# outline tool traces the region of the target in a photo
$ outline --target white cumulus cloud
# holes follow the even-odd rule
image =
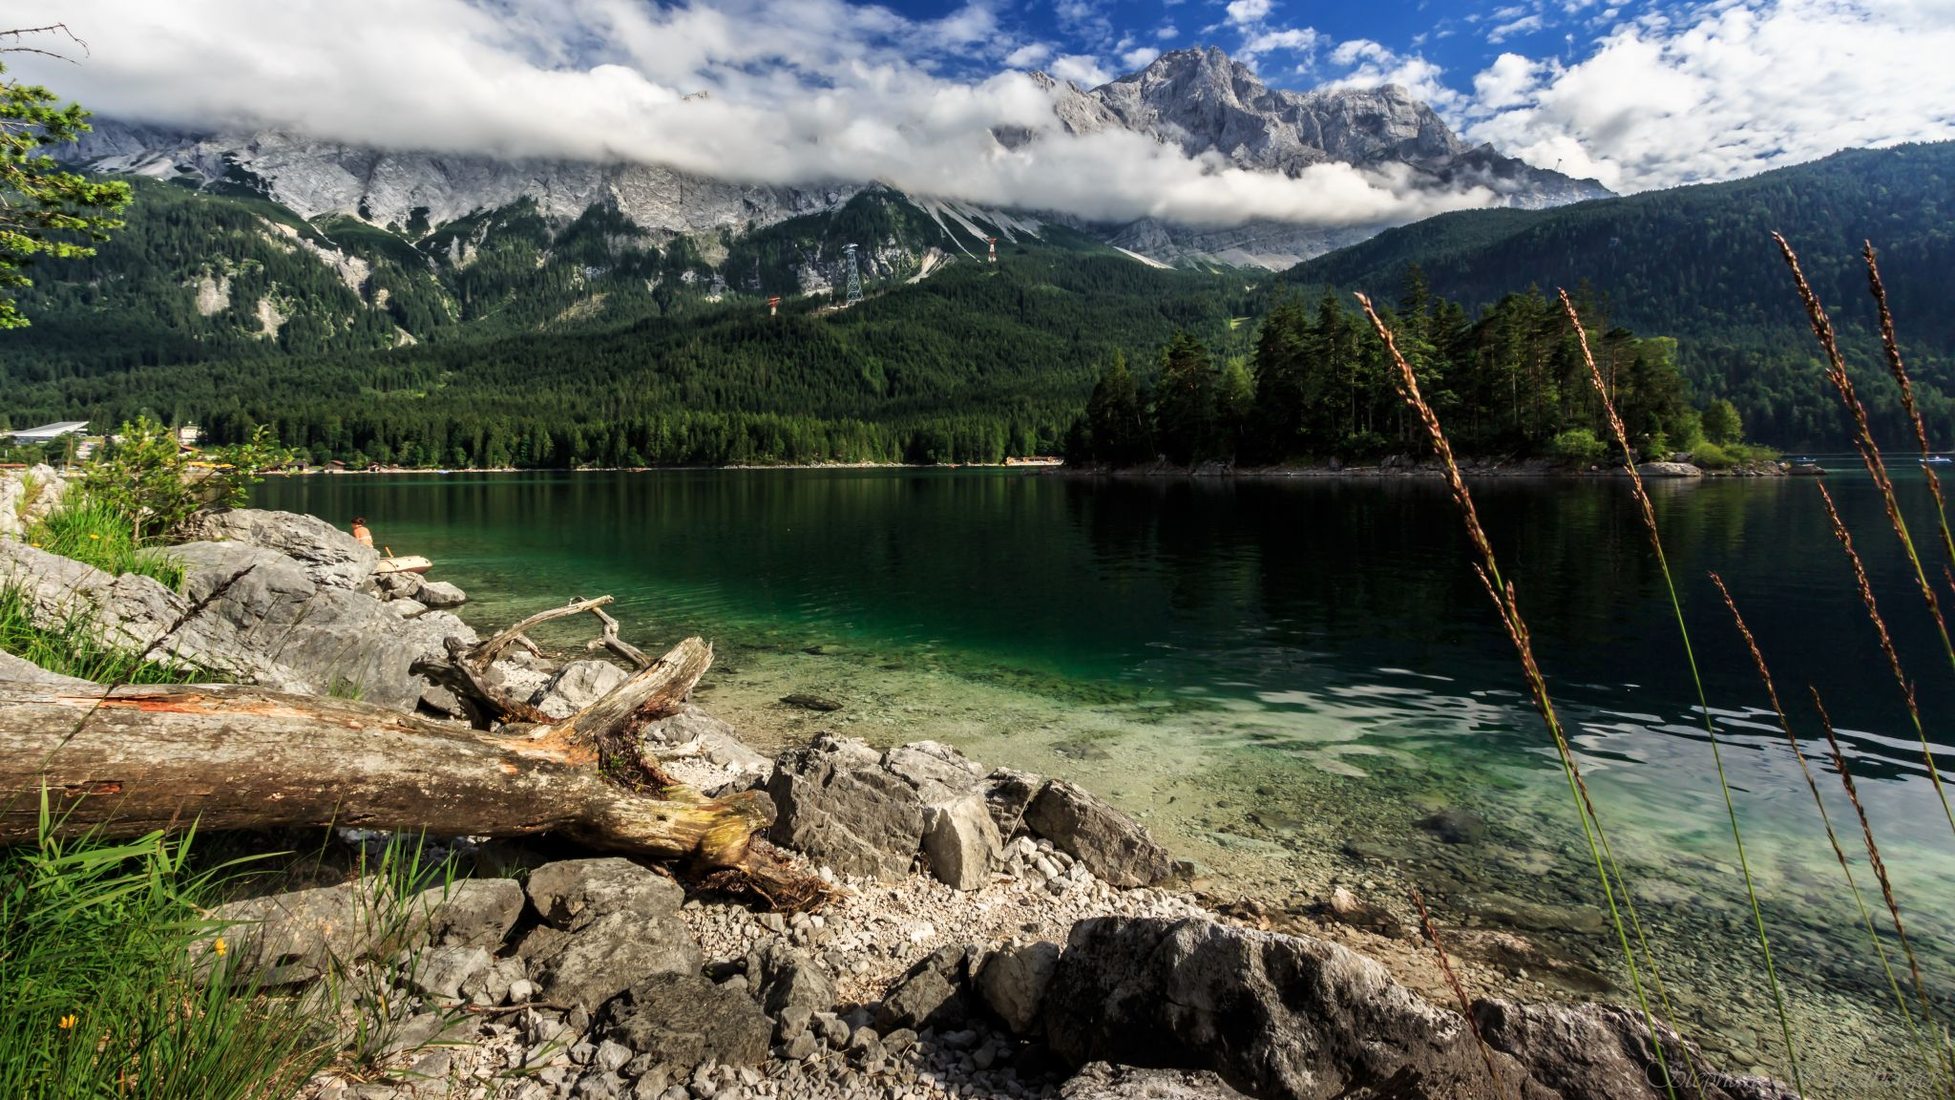
[[[1494,201],[1484,190],[1433,194],[1406,173],[1317,164],[1297,178],[1239,170],[1218,155],[1186,156],[1176,146],[1117,129],[1078,137],[1062,131],[1047,93],[1022,73],[1005,71],[986,79],[946,79],[935,70],[975,56],[1000,66],[1045,56],[1040,47],[998,42],[993,7],[973,2],[937,20],[911,20],[884,8],[830,0],[695,0],[660,6],[637,0],[239,0],[30,0],[16,7],[17,23],[64,20],[91,45],[79,65],[17,55],[18,75],[52,85],[105,116],[202,130],[278,128],[317,138],[403,151],[650,163],[731,181],[784,185],[876,180],[913,193],[1110,220],[1149,216],[1195,225],[1229,225],[1260,218],[1316,224],[1386,224]],[[1091,53],[1052,57],[1050,72],[1090,86],[1110,76]],[[1031,138],[1008,149],[990,136],[1005,127]],[[1077,0],[1072,17],[1088,22],[1103,8]]]
[[[1678,11],[1647,14],[1609,30],[1586,57],[1574,62],[1505,54],[1475,78],[1475,102],[1463,108],[1470,135],[1538,165],[1596,179],[1617,190],[1630,191],[1728,178],[1823,156],[1842,148],[1955,138],[1955,5],[1948,0],[1716,0]]]

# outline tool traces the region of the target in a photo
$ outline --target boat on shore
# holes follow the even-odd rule
[[[381,575],[400,573],[426,574],[432,567],[432,561],[426,557],[413,555],[397,557],[390,555],[381,559],[374,568],[374,574]]]

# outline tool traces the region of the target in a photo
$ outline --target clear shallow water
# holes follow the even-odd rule
[[[1335,881],[1384,895],[1418,882],[1451,923],[1523,928],[1609,970],[1613,938],[1598,931],[1597,888],[1561,773],[1469,561],[1457,517],[1438,483],[1314,480],[1092,482],[1006,471],[835,470],[300,478],[267,482],[255,503],[345,521],[365,513],[382,545],[435,558],[438,573],[471,591],[470,618],[492,626],[576,595],[613,594],[628,634],[648,648],[699,632],[721,647],[703,701],[740,725],[793,735],[831,726],[885,741],[938,737],[984,760],[1073,776],[1140,813],[1223,885],[1278,901],[1313,897]],[[1837,720],[1935,993],[1951,992],[1955,848],[1913,735],[1810,481],[1725,481],[1654,486],[1776,951],[1802,1026],[1852,1095],[1872,1095],[1868,1070],[1894,1058],[1885,989],[1794,760],[1705,572],[1720,571],[1758,634],[1816,768],[1823,753],[1804,688],[1817,687]],[[1624,485],[1500,480],[1475,485],[1484,520],[1520,594],[1540,655],[1686,1018],[1710,1044],[1745,1064],[1782,1067],[1711,758],[1667,602]],[[1917,684],[1931,739],[1955,761],[1955,683],[1869,484],[1830,478]],[[1444,845],[1413,823],[1444,806],[1473,810],[1489,824],[1484,841]],[[1851,809],[1826,774],[1821,783],[1849,854],[1860,849]],[[791,690],[830,696],[845,709],[818,717],[775,702]],[[1926,492],[1903,486],[1925,524]]]

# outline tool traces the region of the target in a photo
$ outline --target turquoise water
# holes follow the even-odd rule
[[[578,595],[613,594],[628,636],[649,648],[698,632],[720,647],[702,700],[746,729],[779,738],[833,726],[881,741],[939,737],[985,760],[1075,776],[1126,805],[1211,870],[1217,889],[1300,903],[1339,882],[1386,898],[1417,882],[1452,924],[1521,928],[1609,971],[1613,937],[1598,933],[1597,886],[1560,771],[1470,562],[1456,514],[1436,481],[1088,481],[1010,471],[824,470],[298,478],[267,482],[256,503],[345,521],[364,513],[382,545],[436,559],[437,574],[471,591],[470,619],[491,626]],[[1724,480],[1654,486],[1764,905],[1801,1025],[1830,1068],[1867,1096],[1870,1069],[1894,1059],[1885,990],[1804,784],[1706,572],[1722,573],[1760,638],[1815,768],[1824,752],[1805,691],[1817,687],[1835,716],[1937,997],[1951,991],[1955,843],[1811,482]],[[1476,486],[1483,517],[1521,598],[1540,656],[1691,1029],[1730,1058],[1782,1071],[1724,811],[1670,610],[1624,485],[1495,479]],[[1840,476],[1829,481],[1866,556],[1935,740],[1955,760],[1955,681],[1869,484]],[[1437,808],[1465,808],[1487,821],[1483,840],[1445,845],[1414,824]],[[1822,786],[1849,853],[1860,850],[1851,809],[1828,774]],[[794,690],[830,697],[844,708],[818,716],[776,702]],[[1926,523],[1925,492],[1910,482],[1907,502]]]

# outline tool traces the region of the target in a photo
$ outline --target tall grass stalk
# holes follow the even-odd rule
[[[1869,240],[1863,243],[1863,257],[1867,270],[1870,291],[1876,303],[1884,353],[1900,393],[1904,409],[1909,418],[1923,459],[1931,459],[1933,451],[1923,418],[1915,401],[1912,384],[1899,349],[1892,316],[1878,267],[1876,253]],[[1924,461],[1923,472],[1936,508],[1944,552],[1951,563],[1955,563],[1955,535],[1951,531],[1941,482],[1932,465]],[[1945,575],[1950,566],[1943,565]]]
[[[278,1100],[291,1096],[324,1061],[324,1049],[298,1004],[268,996],[235,968],[235,954],[199,975],[190,944],[213,931],[200,915],[216,894],[224,868],[198,873],[186,869],[193,836],[172,839],[159,832],[121,844],[91,837],[62,841],[43,792],[37,843],[0,851],[0,1049],[0,1096],[36,1100],[136,1095],[157,1100]]]
[[[1585,327],[1567,291],[1559,290],[1559,302],[1575,333],[1580,352],[1619,448],[1622,465],[1629,478],[1644,529],[1663,578],[1696,694],[1745,888],[1769,986],[1797,1092],[1805,1092],[1798,1053],[1756,891],[1755,878],[1748,857],[1715,726],[1672,571],[1669,566],[1653,504],[1643,480],[1633,460],[1627,431],[1588,343]]]
[[[1911,1039],[1917,1049],[1927,1056],[1927,1046],[1874,922],[1874,918],[1855,877],[1801,745],[1793,731],[1762,650],[1720,575],[1711,571],[1710,578],[1716,586],[1753,661],[1777,720],[1807,785],[1830,844],[1857,907],[1871,945],[1888,982]],[[1930,1057],[1941,1093],[1955,1096],[1955,1069],[1939,1054]],[[1914,991],[1928,1027],[1934,1027],[1934,1012],[1916,969]],[[1866,831],[1871,845],[1871,828]]]
[[[1863,562],[1828,490],[1821,484],[1818,488],[1834,533],[1851,565],[1860,597],[1893,675],[1922,748],[1931,783],[1939,798],[1952,830],[1955,830],[1955,811],[1952,811],[1940,778],[1938,764],[1929,741],[1920,715],[1915,690],[1904,670],[1899,654],[1880,610]]]
[[[1880,492],[1889,522],[1899,537],[1935,626],[1951,668],[1955,670],[1955,650],[1934,587],[1930,582],[1902,512],[1880,450],[1873,437],[1864,405],[1858,398],[1837,343],[1834,328],[1827,313],[1805,277],[1793,249],[1782,235],[1773,233],[1792,275],[1811,327],[1826,356],[1826,372],[1854,423],[1854,440],[1856,448]],[[1891,337],[1891,317],[1884,326]],[[1955,828],[1955,814],[1949,815],[1951,828]],[[1884,304],[1884,290],[1876,296]],[[1890,367],[1899,360],[1897,351]]]
[[[1533,650],[1529,629],[1518,607],[1516,590],[1500,573],[1498,562],[1442,426],[1421,393],[1414,369],[1398,349],[1393,332],[1378,315],[1367,295],[1355,295],[1395,367],[1394,384],[1401,397],[1419,418],[1441,464],[1451,492],[1478,557],[1474,570],[1494,603],[1521,665],[1531,698],[1550,733],[1567,780],[1638,1003],[1646,1022],[1667,1093],[1674,1100],[1676,1092],[1642,974],[1617,897],[1620,886],[1624,906],[1633,904],[1574,755],[1561,724]]]
[[[1506,1100],[1508,1092],[1472,1010],[1471,1002],[1450,961],[1421,892],[1414,885],[1409,892],[1419,915],[1422,933],[1434,950],[1443,975],[1459,1003],[1466,1023],[1477,1044],[1497,1097]]]
[[[1828,712],[1818,691],[1809,685],[1808,689],[1821,720],[1821,726],[1829,746],[1835,771],[1860,823],[1870,865],[1876,876],[1900,946],[1910,968],[1912,979],[1917,989],[1926,990],[1917,959],[1908,936],[1884,861],[1881,857],[1870,822],[1858,793]]]
[[[189,683],[213,678],[198,670],[166,662],[149,660],[102,643],[90,614],[77,609],[51,625],[37,618],[28,595],[16,585],[0,583],[0,650],[27,660],[46,670],[101,683]]]

